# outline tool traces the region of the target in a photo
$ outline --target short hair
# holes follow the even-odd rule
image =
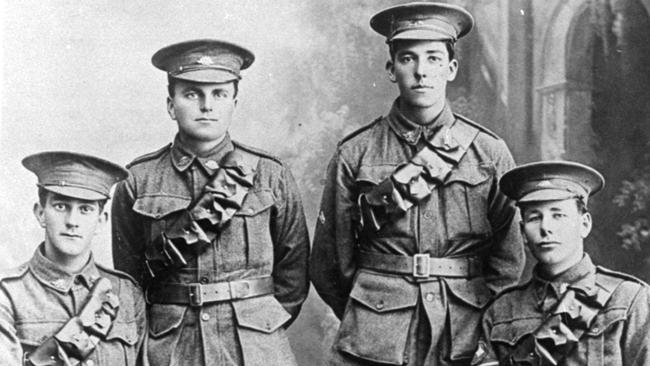
[[[450,40],[446,40],[448,41],[444,41],[449,57],[449,61],[455,59],[455,43]],[[396,40],[389,43],[389,50],[390,58],[393,62],[397,49],[396,44],[397,44],[406,40]]]
[[[55,193],[47,190],[42,187],[38,186],[38,194],[39,202],[42,207],[45,207],[47,202],[48,195],[54,195],[56,196],[67,197],[67,196]],[[98,205],[100,209],[100,213],[103,212],[107,199],[102,199],[104,200],[86,200],[84,201],[93,202],[97,202]]]
[[[167,80],[168,78],[168,86],[167,84],[168,93],[169,97],[173,98],[175,94],[175,85],[178,79],[175,78],[169,75],[168,74]],[[238,84],[239,80],[236,79],[231,81],[233,84],[234,88],[234,92],[233,99],[237,97],[238,93]]]
[[[579,214],[583,215],[589,212],[587,206],[583,197],[580,196],[572,198],[576,201],[576,206]],[[526,208],[530,207],[532,202],[525,202],[517,205],[519,206],[522,215],[526,209]]]

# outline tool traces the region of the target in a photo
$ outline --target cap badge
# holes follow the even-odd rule
[[[213,65],[214,63],[214,62],[211,57],[207,56],[203,56],[197,60],[197,63],[203,65]]]
[[[537,187],[552,187],[552,183],[551,182],[547,180],[542,180],[544,181],[540,181],[537,185]]]

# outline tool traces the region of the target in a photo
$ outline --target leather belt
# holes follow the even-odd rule
[[[272,277],[264,277],[262,278],[250,279],[202,284],[203,283],[177,284],[171,284],[167,283],[152,285],[146,292],[146,298],[148,303],[167,304],[176,304],[193,306],[198,307],[204,304],[218,302],[255,297],[274,293],[274,286]]]
[[[452,258],[446,258],[430,257],[429,254],[423,253],[412,256],[407,256],[366,252],[361,251],[359,261],[360,267],[388,273],[412,275],[415,278],[444,277],[454,277],[469,278],[476,277],[482,274],[482,262],[477,256],[468,256]]]

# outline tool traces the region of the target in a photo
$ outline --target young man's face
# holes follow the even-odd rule
[[[419,108],[428,108],[445,103],[447,83],[455,79],[458,66],[457,60],[450,60],[448,50],[445,42],[441,41],[412,40],[399,40],[394,45],[394,58],[386,64],[390,80],[396,83],[399,87],[401,101],[412,107]]]
[[[234,82],[218,83],[198,83],[177,79],[174,84],[174,96],[168,97],[167,103],[169,116],[177,122],[180,136],[183,141],[204,143],[218,141],[224,137],[230,126],[236,105]]]
[[[575,198],[556,201],[534,202],[525,204],[522,208],[522,219],[521,226],[525,241],[529,248],[544,270],[552,274],[558,274],[569,268],[580,261],[583,255],[583,242],[591,230],[592,221],[589,213],[580,213]]]
[[[45,252],[50,259],[64,261],[89,254],[92,239],[100,226],[106,222],[107,214],[102,209],[98,201],[87,201],[48,192],[44,206],[37,202],[34,207],[34,213],[41,226],[45,229]]]

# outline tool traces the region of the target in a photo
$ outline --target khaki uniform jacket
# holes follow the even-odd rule
[[[596,291],[595,296],[598,311],[588,328],[580,336],[576,345],[564,354],[564,359],[556,359],[562,365],[650,366],[650,286],[631,276],[594,266],[589,256],[585,255],[582,261],[556,278],[547,281],[536,273],[529,283],[505,293],[496,300],[487,310],[483,320],[483,335],[480,347],[477,351],[476,365],[521,365],[543,365],[530,339],[548,315],[548,310],[554,309],[558,299],[567,288],[574,288],[589,292]],[[581,307],[577,303],[574,308]]]
[[[105,340],[99,343],[95,350],[83,364],[89,366],[125,366],[142,365],[144,353],[142,349],[146,330],[145,304],[142,292],[131,277],[124,273],[103,267],[95,263],[92,257],[80,273],[70,274],[42,254],[42,244],[36,251],[30,261],[16,268],[4,272],[0,280],[0,365],[21,365],[25,354],[33,351],[46,340],[58,332],[72,317],[76,316],[86,302],[87,297],[95,281],[101,277],[109,279],[112,284],[113,292],[119,297],[119,307],[117,316]]]
[[[329,165],[314,239],[310,276],[319,294],[342,321],[334,346],[335,350],[359,359],[398,365],[431,362],[444,365],[450,362],[468,362],[474,351],[478,337],[481,310],[495,294],[517,283],[523,267],[523,249],[514,218],[516,211],[513,204],[498,189],[498,178],[515,164],[504,142],[486,129],[455,114],[446,106],[430,130],[409,121],[398,110],[396,101],[388,117],[384,117],[354,133],[341,142]],[[444,135],[448,149],[464,148],[468,151],[453,167],[449,177],[426,198],[397,220],[388,223],[378,231],[360,227],[359,196],[376,186],[392,174],[399,165],[410,160],[421,147],[422,138],[439,141]],[[472,278],[431,277],[424,281],[415,281],[412,276],[393,275],[360,268],[356,260],[360,251],[407,256],[425,252],[432,257],[449,257],[479,256],[483,263],[483,275]],[[424,331],[429,339],[422,344],[420,337]],[[457,123],[461,128],[450,130]]]
[[[208,248],[193,259],[185,267],[153,280],[161,284],[211,283],[273,276],[275,293],[257,297],[208,304],[198,307],[170,304],[149,303],[149,329],[148,352],[151,363],[157,365],[290,365],[295,362],[284,330],[297,315],[308,293],[307,267],[309,251],[309,242],[303,210],[297,187],[287,167],[274,157],[232,141],[227,137],[210,153],[202,157],[194,156],[181,146],[178,140],[156,152],[137,159],[129,165],[131,176],[116,188],[112,208],[114,262],[116,267],[132,275],[147,287],[144,255],[158,235],[184,211],[201,192],[223,156],[235,148],[248,160],[257,162],[254,185],[248,192],[241,207]]]

